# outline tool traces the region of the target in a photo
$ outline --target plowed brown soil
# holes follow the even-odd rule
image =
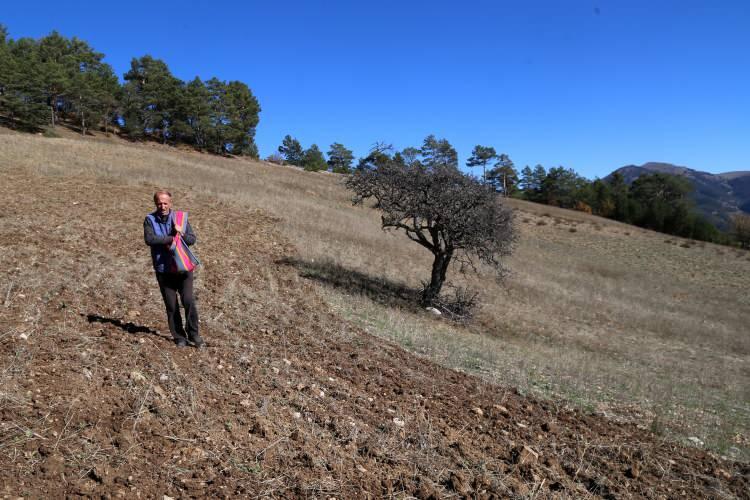
[[[274,219],[261,212],[248,212],[212,199],[176,194],[176,208],[187,209],[199,240],[197,251],[204,264],[197,274],[199,308],[207,350],[178,349],[170,342],[160,299],[141,234],[142,217],[150,210],[151,187],[125,187],[88,179],[52,179],[10,171],[0,186],[0,322],[0,494],[10,497],[89,497],[160,498],[245,496],[343,498],[417,497],[422,498],[579,498],[589,496],[611,498],[748,498],[750,471],[746,465],[721,460],[707,452],[666,442],[643,430],[519,395],[516,391],[437,366],[362,332],[332,313],[286,260],[294,257],[294,248],[277,234]]]

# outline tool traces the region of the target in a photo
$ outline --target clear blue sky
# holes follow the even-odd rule
[[[602,176],[625,164],[664,161],[713,172],[750,169],[750,1],[472,1],[204,1],[135,1],[123,2],[4,0],[0,15],[12,38],[42,36],[53,30],[88,41],[122,77],[132,58],[146,54],[165,60],[175,75],[184,80],[195,77],[245,81],[263,106],[256,140],[263,157],[275,151],[285,133],[297,137],[305,147],[316,142],[325,153],[332,142],[340,142],[362,156],[375,141],[387,141],[397,147],[419,146],[428,133],[447,138],[456,148],[463,164],[475,144],[490,145],[510,155],[517,165],[570,166],[587,177]]]

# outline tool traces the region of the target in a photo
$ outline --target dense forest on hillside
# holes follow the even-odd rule
[[[617,172],[606,180],[598,179],[590,181],[578,175],[574,170],[556,166],[547,171],[539,164],[533,169],[525,167],[522,171],[513,195],[532,201],[578,210],[665,233],[700,240],[722,243],[728,242],[728,235],[722,232],[696,211],[694,202],[690,198],[693,187],[689,180],[678,176],[659,173],[644,175],[629,184]]]
[[[738,243],[742,246],[748,246],[747,228],[750,224],[750,215],[739,213],[733,215],[729,232],[722,232],[698,211],[692,196],[695,188],[691,180],[683,176],[666,173],[649,173],[629,182],[618,171],[604,179],[588,180],[570,168],[559,166],[546,169],[543,165],[526,166],[519,172],[508,154],[498,154],[493,147],[476,145],[466,164],[469,168],[482,167],[482,181],[504,196],[510,196],[548,205],[577,210],[645,228],[682,237],[724,244]]]
[[[110,65],[103,61],[104,55],[94,50],[88,43],[77,38],[67,38],[55,32],[37,40],[29,38],[10,39],[4,26],[0,26],[0,117],[9,127],[54,134],[54,128],[62,122],[75,127],[84,135],[90,130],[100,129],[106,132],[115,129],[134,140],[150,139],[170,144],[189,144],[198,149],[220,154],[227,153],[259,157],[254,138],[259,119],[260,106],[249,87],[241,81],[227,82],[214,78],[204,81],[197,77],[187,83],[173,76],[165,62],[147,55],[132,60],[130,69],[125,73],[122,85]]]

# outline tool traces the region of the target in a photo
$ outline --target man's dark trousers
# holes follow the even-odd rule
[[[170,272],[166,273],[156,273],[157,279],[166,309],[169,328],[175,341],[199,339],[198,313],[193,294],[193,272],[187,272],[175,273]],[[177,297],[178,293],[185,311],[186,323],[186,329],[184,328]]]

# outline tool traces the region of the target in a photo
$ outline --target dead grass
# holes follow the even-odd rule
[[[517,211],[522,241],[508,264],[514,275],[502,286],[490,280],[451,276],[457,283],[482,289],[483,308],[475,323],[468,327],[454,325],[381,298],[385,292],[353,294],[351,289],[320,280],[320,287],[330,304],[374,334],[399,341],[403,346],[456,368],[478,373],[492,381],[516,385],[529,392],[559,398],[647,426],[658,416],[660,426],[680,439],[695,436],[722,453],[748,459],[750,432],[750,338],[747,334],[750,298],[746,291],[750,268],[749,252],[726,256],[725,250],[710,244],[697,246],[683,240],[654,233],[582,213],[508,200]],[[195,195],[210,194],[221,200],[266,209],[281,218],[280,227],[307,263],[334,260],[344,275],[354,273],[409,289],[417,287],[429,270],[429,256],[399,234],[381,232],[377,212],[352,206],[338,176],[303,172],[297,169],[237,159],[226,159],[154,145],[132,145],[113,139],[48,138],[3,133],[0,137],[0,170],[26,171],[74,183],[77,176],[142,187],[143,213],[151,209],[150,197],[155,187],[169,186],[176,195],[176,206],[189,208]],[[13,282],[3,284],[1,300],[14,301]],[[123,225],[122,233],[139,234],[141,220]],[[76,284],[81,294],[97,277],[93,273]],[[29,331],[34,334],[34,305],[28,307]],[[114,309],[128,307],[112,297]],[[124,276],[139,274],[144,269],[131,269]],[[86,192],[81,193],[80,203],[86,203]]]

